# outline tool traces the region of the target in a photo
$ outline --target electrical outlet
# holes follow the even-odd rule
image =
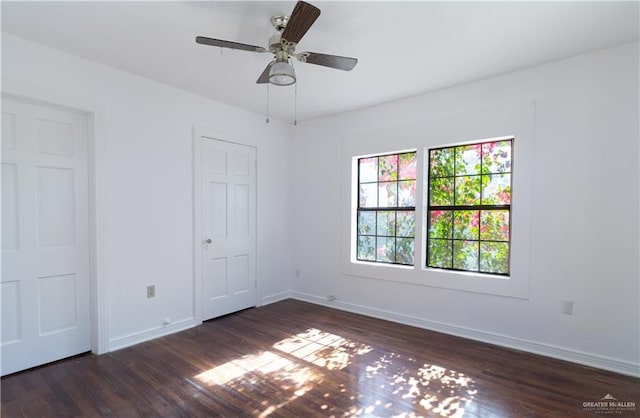
[[[300,277],[300,269],[295,269],[295,277],[298,278]]]
[[[147,298],[151,298],[155,297],[155,285],[151,285],[147,286]]]
[[[332,302],[336,300],[336,296],[334,294],[330,294],[328,295],[327,296],[327,300]]]
[[[568,315],[572,315],[573,313],[573,301],[563,301],[562,304],[562,313]]]

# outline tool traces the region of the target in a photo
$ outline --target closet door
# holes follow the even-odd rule
[[[89,253],[87,139],[88,124],[86,115],[50,106],[3,97],[2,102],[2,312],[1,352],[2,356],[2,375],[11,373],[90,350],[90,266]]]

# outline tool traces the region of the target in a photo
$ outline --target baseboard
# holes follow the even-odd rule
[[[338,300],[330,301],[323,297],[295,291],[291,293],[291,298],[337,309],[425,329],[519,350],[614,372],[635,377],[640,377],[640,366],[633,363],[556,346],[468,328],[420,318],[389,311],[382,310]]]
[[[109,351],[113,351],[134,345],[143,342],[184,330],[198,325],[201,323],[194,318],[188,318],[186,319],[166,326],[158,327],[116,338],[109,341]],[[291,294],[288,290],[284,292],[278,293],[261,298],[261,306],[271,304],[283,300],[291,298]]]
[[[267,296],[261,298],[261,305],[259,306],[262,306],[274,303],[280,301],[288,299],[292,297],[290,291],[284,291],[286,292],[282,292]]]
[[[140,332],[134,333],[121,337],[115,338],[109,341],[109,351],[113,351],[164,336],[178,332],[201,324],[202,323],[194,318],[188,318],[186,319],[172,323],[166,326],[157,327]]]

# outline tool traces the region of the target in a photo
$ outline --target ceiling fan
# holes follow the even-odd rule
[[[295,50],[297,45],[308,30],[320,15],[320,9],[303,1],[298,1],[295,6],[290,16],[278,15],[272,17],[271,22],[277,32],[269,39],[269,48],[200,36],[196,37],[196,42],[201,44],[262,53],[272,53],[274,57],[264,70],[257,80],[258,84],[269,83],[280,86],[287,86],[296,82],[296,76],[291,61],[291,57],[295,57],[298,61],[348,71],[354,68],[358,60],[354,58],[310,52],[303,52],[297,53]]]

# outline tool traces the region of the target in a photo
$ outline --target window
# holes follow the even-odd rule
[[[428,196],[427,267],[503,275],[510,275],[510,233],[512,156],[513,138],[512,139],[433,149],[429,149]]]
[[[527,99],[458,112],[454,109],[429,118],[345,134],[340,149],[341,174],[340,241],[340,273],[346,277],[354,277],[525,299],[530,296],[532,240],[531,225],[535,224],[533,215],[535,102]],[[378,211],[378,196],[361,196],[361,186],[368,187],[373,194],[384,181],[378,178],[378,161],[374,158],[416,151],[416,174],[415,210],[406,209],[415,214],[413,259],[399,260],[383,261],[387,253],[378,246],[377,237],[387,235],[378,233],[377,215],[370,215],[368,229],[358,229],[364,223],[359,217],[364,210]],[[438,203],[430,189],[430,181],[450,188],[448,195],[441,190]],[[362,165],[371,157],[368,179]],[[463,229],[466,214],[471,228]],[[454,249],[454,210],[456,214],[456,232]],[[451,167],[458,152],[457,167]],[[459,255],[454,266],[454,250]],[[472,168],[472,158],[477,161]]]
[[[414,265],[415,215],[416,176],[416,151],[387,155],[382,155],[358,159],[358,191],[357,228],[357,260],[364,261],[409,265]]]

